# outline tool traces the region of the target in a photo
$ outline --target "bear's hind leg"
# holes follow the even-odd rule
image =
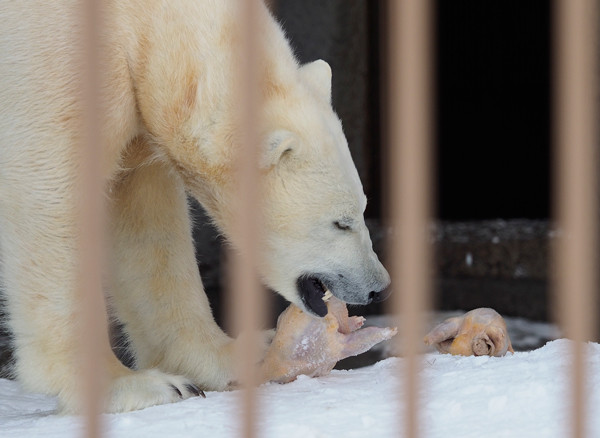
[[[111,305],[116,315],[123,324],[138,368],[158,368],[164,371],[187,376],[203,389],[220,390],[227,388],[232,376],[232,341],[214,322],[208,300],[204,292],[195,258],[186,192],[182,180],[168,159],[157,158],[151,146],[140,137],[129,145],[123,166],[125,170],[113,188],[111,210],[112,264]]]

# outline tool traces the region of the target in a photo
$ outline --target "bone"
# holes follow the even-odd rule
[[[295,380],[299,374],[313,377],[327,375],[339,360],[365,352],[378,343],[391,338],[397,333],[396,328],[381,328],[375,327],[361,328],[365,321],[364,317],[349,317],[346,305],[332,295],[327,302],[328,312],[324,318],[318,318],[308,315],[292,303],[279,317],[275,336],[262,364],[263,381],[285,383]]]
[[[460,317],[449,318],[434,328],[426,335],[424,340],[425,344],[435,346],[439,352],[467,356],[481,356],[485,355],[498,357],[503,356],[509,351],[514,352],[507,330],[505,321],[495,310],[488,308],[479,308],[466,313]]]

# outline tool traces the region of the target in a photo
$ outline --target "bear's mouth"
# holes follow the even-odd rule
[[[298,278],[297,283],[297,287],[302,301],[307,310],[320,317],[324,317],[328,311],[325,299],[326,299],[326,293],[330,291],[327,286],[318,278],[314,276],[303,276]]]

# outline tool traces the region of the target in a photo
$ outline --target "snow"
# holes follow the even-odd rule
[[[479,357],[461,357],[432,353],[422,356],[421,423],[424,437],[566,437],[569,418],[569,369],[571,341],[560,339],[531,352],[518,352],[501,358]],[[261,416],[258,436],[295,438],[326,437],[396,437],[402,420],[397,396],[403,392],[400,370],[404,362],[402,358],[388,358],[368,367],[345,371],[334,370],[329,376],[317,378],[301,377],[287,385],[269,384],[260,387],[258,393]],[[107,436],[121,437],[208,436],[215,438],[238,436],[239,392],[209,392],[206,399],[192,398],[175,404],[152,407],[141,411],[103,416]],[[55,398],[24,392],[15,381],[0,380],[0,429],[2,437],[68,437],[81,435],[82,427],[79,417],[55,415]],[[600,344],[588,343],[587,350],[589,403],[588,436],[600,436],[600,416],[590,414],[600,412]]]

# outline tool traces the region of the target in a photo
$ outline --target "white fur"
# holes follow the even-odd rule
[[[107,411],[124,411],[179,399],[171,385],[177,386],[185,397],[192,395],[184,387],[191,382],[210,390],[224,389],[235,377],[232,370],[232,340],[214,323],[195,262],[185,192],[198,198],[222,232],[236,244],[231,232],[235,181],[232,168],[240,137],[234,123],[237,102],[234,87],[233,49],[239,41],[236,11],[241,0],[117,0],[105,2],[107,22],[103,36],[105,84],[102,90],[105,109],[102,166],[110,215],[111,259],[107,293],[116,316],[124,323],[140,371],[130,371],[120,364],[107,345],[102,345],[109,374]],[[0,242],[2,277],[16,349],[16,375],[30,389],[59,395],[64,411],[77,411],[77,325],[78,299],[75,288],[77,226],[76,222],[77,156],[80,125],[78,22],[76,0],[2,2],[0,6],[0,195]],[[348,302],[365,303],[369,291],[380,291],[390,279],[374,254],[362,216],[366,200],[339,121],[330,106],[331,70],[323,61],[299,67],[280,28],[263,7],[260,38],[265,48],[263,79],[264,123],[260,130],[265,139],[261,176],[265,187],[263,261],[260,274],[267,285],[301,306],[295,282],[300,275],[314,273],[345,274],[348,283],[331,291]],[[332,224],[340,219],[352,224],[351,230],[339,230]]]

